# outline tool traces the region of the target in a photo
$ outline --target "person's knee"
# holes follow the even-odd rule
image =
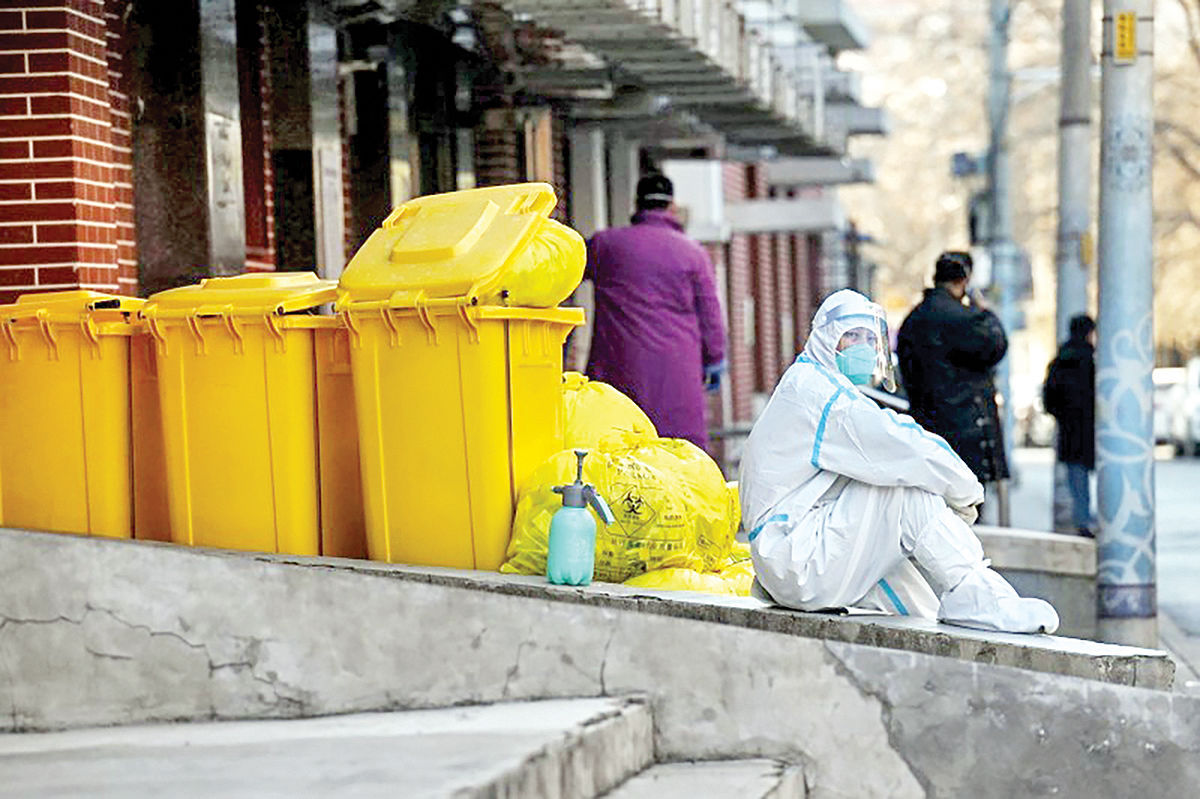
[[[943,497],[921,488],[911,487],[900,487],[901,499],[905,515],[913,518],[917,522],[931,520],[949,511],[949,507]]]

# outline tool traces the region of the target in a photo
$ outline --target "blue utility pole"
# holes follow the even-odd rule
[[[1157,648],[1154,461],[1153,456],[1153,235],[1152,184],[1153,0],[1104,0],[1102,77],[1099,245],[1099,327],[1097,362],[1097,451],[1099,518],[1098,629],[1102,640]]]

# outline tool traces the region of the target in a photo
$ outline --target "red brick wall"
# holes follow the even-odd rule
[[[132,191],[130,185],[128,114],[120,41],[124,2],[95,0],[23,0],[20,9],[0,10],[0,301],[7,302],[27,291],[82,287],[112,292],[133,290]],[[109,40],[109,18],[114,22],[113,38]],[[125,266],[124,282],[119,280],[122,262]]]
[[[746,343],[747,334],[744,310],[745,304],[751,297],[752,281],[750,236],[739,234],[732,236],[725,250],[728,308],[728,359],[734,421],[750,421],[752,411],[751,396],[755,389],[755,360],[753,351]],[[739,203],[747,197],[747,167],[738,163],[725,163],[723,170],[725,203]]]
[[[106,0],[104,17],[106,26],[107,58],[108,62],[114,201],[113,205],[116,245],[117,280],[120,294],[136,294],[138,286],[136,238],[134,226],[131,119],[129,89],[129,75],[128,40],[126,36],[125,18],[129,0]]]
[[[507,109],[494,109],[483,112],[480,124],[476,128],[476,184],[481,187],[507,184],[523,180],[521,169],[521,148],[523,144],[523,132],[517,128],[513,113]]]
[[[732,421],[726,419],[723,410],[720,391],[708,394],[707,423],[709,429],[718,429],[726,426]],[[719,277],[722,273],[725,255],[725,246],[719,243],[702,243],[714,267],[714,273]],[[723,445],[721,441],[710,440],[709,453],[720,462],[724,455]],[[730,319],[731,315],[727,306],[725,319],[726,327],[726,335],[729,336]],[[727,341],[727,353],[731,342]],[[729,380],[728,371],[724,379]],[[723,291],[719,287],[718,294]]]

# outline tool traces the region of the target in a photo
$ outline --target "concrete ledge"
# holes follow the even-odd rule
[[[1000,527],[976,526],[976,531],[993,566],[1024,596],[1039,597],[1052,603],[1058,611],[1061,619],[1059,634],[1092,640],[1097,636],[1096,585],[1097,561],[1095,540],[1076,536]]]
[[[300,558],[278,555],[253,555],[259,560],[367,573],[398,579],[542,600],[582,604],[727,625],[808,638],[845,642],[1084,678],[1125,685],[1170,690],[1175,664],[1165,651],[1140,649],[1060,636],[1007,634],[979,631],[918,619],[878,615],[848,615],[794,611],[747,598],[634,588],[618,584],[596,583],[586,587],[550,586],[543,578],[428,567],[405,566],[340,559]]]
[[[1014,662],[1033,655],[1031,638],[1010,647],[955,629],[917,631],[930,646],[942,640],[953,657],[839,640],[855,628],[878,640],[913,632],[874,620],[815,617],[735,603],[710,607],[680,598],[559,589],[490,576],[501,587],[483,585],[478,576],[341,561],[286,563],[274,558],[61,535],[0,532],[0,731],[17,732],[165,721],[302,717],[539,699],[646,694],[653,714],[655,754],[663,761],[767,758],[802,766],[811,797],[873,797],[1077,795],[1103,797],[1190,795],[1200,780],[1200,698],[993,663],[1000,653]],[[1069,662],[1090,660],[1066,640],[1045,638],[1043,643]],[[826,625],[834,632],[824,639],[785,632],[795,623]],[[733,623],[740,613],[783,625],[784,634]]]
[[[1078,536],[1018,529],[983,526],[976,526],[975,530],[983,545],[986,556],[992,560],[993,567],[1002,570],[1034,571],[1094,578],[1097,572],[1096,544],[1094,540]]]

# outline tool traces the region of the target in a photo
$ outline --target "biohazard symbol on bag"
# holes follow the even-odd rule
[[[716,464],[699,448],[683,439],[658,439],[616,451],[593,451],[584,463],[584,477],[609,503],[615,519],[612,525],[597,524],[595,579],[619,583],[646,571],[664,568],[686,568],[713,573],[727,564],[737,520],[729,519],[730,507],[725,482]],[[561,504],[561,497],[551,492],[552,487],[573,480],[576,461],[573,451],[563,451],[542,463],[521,489],[506,562],[500,570],[507,573],[544,574],[550,518]]]

